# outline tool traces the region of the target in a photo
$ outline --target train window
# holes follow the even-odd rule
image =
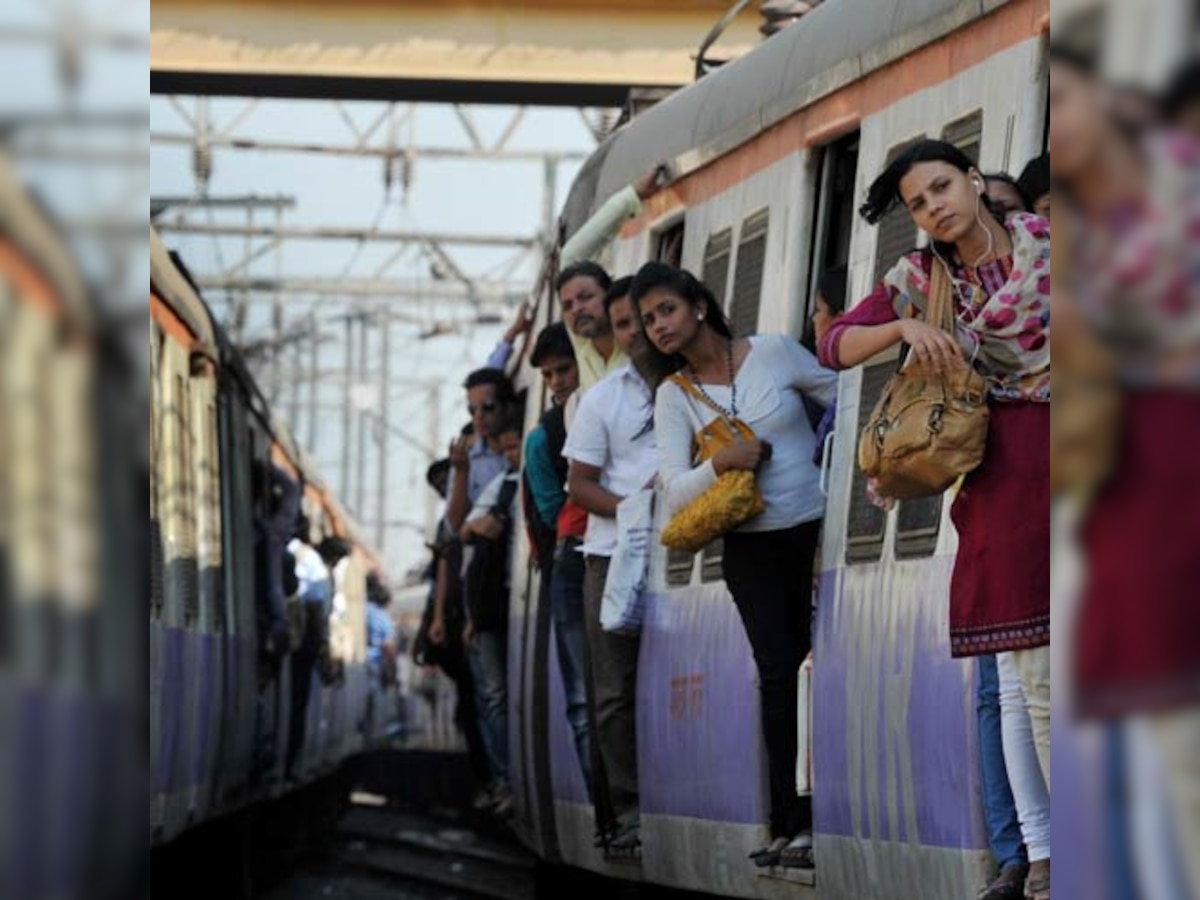
[[[764,209],[747,218],[743,223],[738,247],[732,300],[730,306],[730,321],[735,336],[742,337],[756,333],[758,325],[767,243],[770,210]]]
[[[877,561],[881,556],[886,524],[886,513],[871,502],[867,495],[866,478],[859,467],[854,465],[847,519],[846,562],[851,563]],[[895,371],[896,363],[894,359],[888,360],[864,367],[857,420],[856,435],[864,428],[885,386]]]
[[[813,221],[809,276],[810,289],[801,313],[801,341],[811,348],[815,346],[815,335],[812,330],[811,320],[820,278],[824,272],[848,265],[855,206],[855,185],[859,147],[859,133],[856,132],[822,149]]]
[[[706,247],[702,275],[703,282],[712,292],[723,309],[726,305],[729,272],[732,249],[732,229],[727,229],[709,236]]]
[[[945,142],[952,144],[960,149],[977,165],[980,159],[983,123],[983,111],[977,110],[948,124],[943,131],[942,138]]]
[[[860,141],[859,132],[855,133],[825,148],[821,166],[820,183],[818,189],[819,204],[815,211],[817,218],[813,227],[812,280],[813,287],[823,270],[848,265],[855,205],[855,186]]]
[[[898,559],[909,559],[931,556],[936,548],[941,520],[943,496],[939,494],[932,497],[901,501],[898,505],[897,514],[897,529],[895,541],[895,554]]]
[[[897,261],[900,257],[917,246],[919,231],[907,210],[902,205],[897,205],[880,220],[877,227],[878,231],[874,277],[874,283],[878,283]],[[923,136],[896,146],[890,151],[887,158],[888,165],[917,140],[922,140]]]
[[[655,254],[656,259],[676,267],[681,267],[682,259],[684,235],[684,220],[680,220],[658,232]]]
[[[690,585],[693,571],[695,555],[684,551],[669,549],[667,558],[666,575],[667,585],[671,587],[680,587]]]
[[[723,581],[723,539],[718,538],[703,549],[701,563],[701,580],[704,584]]]

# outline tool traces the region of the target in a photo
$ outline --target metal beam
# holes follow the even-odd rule
[[[461,148],[434,146],[412,147],[398,147],[279,141],[224,136],[208,137],[204,142],[211,147],[270,152],[282,152],[354,157],[396,158],[408,153],[427,160],[447,159],[451,160],[478,159],[524,162],[539,162],[548,158],[579,161],[586,159],[588,154],[577,151],[563,151],[511,150],[500,148]],[[196,141],[195,136],[165,132],[150,132],[150,143],[160,145],[192,146]]]
[[[515,237],[504,235],[387,231],[356,227],[259,226],[225,224],[203,224],[180,221],[163,221],[155,224],[159,231],[185,234],[295,239],[412,242],[469,246],[512,247],[532,247],[538,245],[538,237]]]
[[[332,16],[328,4],[286,4],[273,0],[154,0],[151,11],[151,92],[265,96],[542,105],[620,105],[631,86],[681,86],[692,82],[697,42],[729,8],[729,0],[660,0],[650,5],[621,0],[547,0],[502,4],[487,0],[463,0],[454,4],[454,16],[427,2],[344,0]],[[760,42],[758,14],[747,8],[726,33],[721,46],[730,58],[749,50]]]
[[[358,279],[271,277],[257,278],[196,275],[194,280],[202,291],[244,292],[258,295],[278,293],[352,297],[381,297],[442,300],[469,300],[466,291],[452,284],[422,282],[415,279]],[[521,299],[529,293],[529,286],[521,282],[496,282],[478,281],[476,285],[479,299]]]
[[[296,197],[286,195],[262,195],[248,194],[243,195],[209,196],[162,196],[152,197],[150,201],[151,218],[155,218],[166,210],[178,207],[207,208],[230,208],[247,209],[251,207],[281,209],[293,209],[296,205]]]

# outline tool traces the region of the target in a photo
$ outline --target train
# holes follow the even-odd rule
[[[184,264],[151,227],[149,240],[150,282],[150,441],[149,754],[151,847],[169,842],[191,827],[282,794],[326,774],[373,741],[367,713],[377,684],[366,672],[367,573],[383,574],[381,560],[313,463],[272,409],[240,353],[199,295]],[[292,690],[290,666],[283,664],[263,672],[260,645],[263,570],[268,558],[256,544],[256,531],[267,512],[271,466],[283,472],[301,487],[301,509],[311,524],[310,543],[336,536],[350,548],[346,564],[335,568],[335,589],[346,600],[330,629],[341,677],[327,685],[314,673],[302,748],[290,778],[284,772]]]
[[[851,447],[897,362],[895,349],[840,375],[836,425],[824,454],[820,481],[827,498],[815,596],[813,653],[801,671],[799,790],[813,796],[815,871],[755,870],[747,854],[768,841],[765,754],[761,744],[755,669],[748,642],[722,578],[720,541],[693,555],[653,545],[637,681],[637,744],[641,789],[641,862],[607,858],[592,845],[593,817],[570,736],[549,622],[527,554],[518,558],[510,625],[510,740],[521,840],[544,857],[622,877],[733,897],[820,897],[824,900],[960,900],[979,891],[991,864],[981,804],[972,661],[950,658],[947,596],[956,543],[944,497],[904,501],[887,513],[870,502]],[[601,260],[616,277],[656,258],[690,269],[723,303],[736,333],[803,333],[821,271],[845,265],[850,299],[863,297],[902,253],[918,245],[919,233],[903,209],[871,228],[855,214],[868,185],[900,148],[920,136],[943,138],[963,149],[985,172],[1017,170],[1046,148],[1050,5],[1048,0],[828,0],[744,56],[699,79],[623,124],[585,161],[566,198],[562,231],[573,234],[605,200],[666,159],[671,178],[622,229]],[[516,374],[536,399],[547,399],[528,366]],[[547,291],[538,324],[555,319],[554,300]],[[797,585],[797,603],[807,602],[809,585]],[[529,427],[545,405],[531,401]]]
[[[636,697],[643,847],[639,859],[609,857],[593,845],[594,819],[567,722],[550,616],[526,541],[515,541],[509,629],[509,734],[518,839],[543,859],[627,879],[732,897],[840,900],[956,900],[976,894],[992,867],[981,803],[972,661],[950,658],[947,595],[957,540],[944,496],[903,502],[887,512],[870,503],[850,449],[897,361],[893,350],[839,377],[837,418],[820,470],[827,501],[814,591],[814,652],[801,671],[798,789],[813,796],[815,871],[756,870],[747,855],[767,841],[767,780],[753,658],[722,577],[720,541],[693,555],[668,551],[654,540]],[[1046,148],[1050,0],[827,0],[755,49],[624,121],[587,159],[571,186],[562,214],[563,235],[574,233],[610,197],[666,159],[671,178],[622,229],[600,261],[617,275],[659,258],[697,273],[723,304],[737,333],[802,334],[822,271],[845,265],[850,300],[864,296],[898,257],[922,239],[903,210],[869,228],[855,213],[869,183],[901,147],[922,136],[946,139],[977,160],[982,172],[1015,171]],[[253,467],[272,461],[305,481],[305,506],[322,533],[342,536],[354,546],[350,593],[361,610],[364,573],[379,564],[358,529],[264,399],[235,347],[209,314],[182,266],[151,231],[152,497],[150,794],[152,844],[168,841],[193,824],[287,791],[279,771],[254,772],[254,747],[264,734],[283,734],[289,688],[285,672],[264,697],[257,687]],[[359,724],[368,696],[359,637],[350,653],[343,685],[313,691],[302,777],[315,777],[370,744]],[[537,372],[523,359],[512,374],[527,394],[527,427],[532,427],[550,400]],[[544,283],[537,292],[536,327],[557,320],[556,300]],[[1141,13],[1129,5],[1109,29]],[[805,602],[810,586],[797,584],[797,602]]]

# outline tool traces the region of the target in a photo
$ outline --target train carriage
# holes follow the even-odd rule
[[[848,265],[848,297],[861,298],[919,235],[903,210],[871,229],[855,213],[868,185],[897,149],[919,136],[941,137],[960,146],[987,171],[1016,169],[1044,149],[1049,3],[1042,0],[999,2],[830,0],[752,52],[653,107],[616,132],[585,164],[566,202],[566,233],[573,233],[603,201],[666,158],[674,178],[621,233],[604,261],[615,274],[631,273],[650,258],[681,264],[703,278],[724,305],[737,333],[801,333],[809,317],[815,280],[826,267]],[[852,452],[860,426],[897,362],[894,350],[840,377],[837,423],[821,474],[828,501],[821,552],[811,668],[806,666],[800,720],[808,748],[798,765],[798,787],[813,794],[818,896],[859,900],[906,896],[957,900],[978,890],[990,861],[980,804],[971,662],[950,659],[947,592],[956,542],[943,498],[906,502],[887,514],[869,503]],[[761,747],[755,669],[740,621],[722,580],[719,542],[694,556],[665,551],[657,542],[639,668],[637,710],[643,846],[641,865],[606,860],[592,846],[592,816],[567,729],[560,682],[533,580],[518,590],[512,630],[513,758],[521,760],[524,835],[531,845],[576,864],[620,875],[733,896],[799,896],[811,876],[757,877],[746,855],[766,839],[766,763]],[[550,760],[550,783],[534,774],[545,756]],[[797,603],[809,588],[797,584]]]
[[[352,549],[333,586],[339,602],[331,626],[343,680],[325,687],[314,672],[303,745],[294,775],[302,783],[330,770],[365,745],[362,730],[368,695],[365,636],[366,574],[380,562],[366,546],[355,523],[324,484],[311,461],[272,412],[238,352],[214,322],[179,261],[151,229],[151,516],[150,680],[151,842],[167,842],[193,824],[288,789],[283,780],[290,712],[290,667],[286,659],[272,675],[260,670],[261,555],[256,548],[256,519],[266,514],[266,472],[273,464],[303,486],[301,506],[313,524],[312,540],[339,536]]]

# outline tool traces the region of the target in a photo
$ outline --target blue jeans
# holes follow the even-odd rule
[[[572,731],[588,795],[592,797],[591,740],[586,688],[584,654],[585,633],[583,589],[585,570],[584,555],[578,551],[579,540],[570,540],[559,543],[555,553],[553,571],[550,588],[550,605],[560,669],[563,681],[567,718]]]
[[[1009,783],[1002,742],[999,680],[996,657],[989,655],[976,658],[977,681],[976,686],[977,716],[985,817],[989,832],[989,841],[993,855],[999,868],[1027,861],[1015,804]]]
[[[475,702],[485,749],[495,782],[505,787],[510,785],[509,767],[507,688],[507,631],[477,631],[474,645],[468,649],[467,654],[475,686]]]

